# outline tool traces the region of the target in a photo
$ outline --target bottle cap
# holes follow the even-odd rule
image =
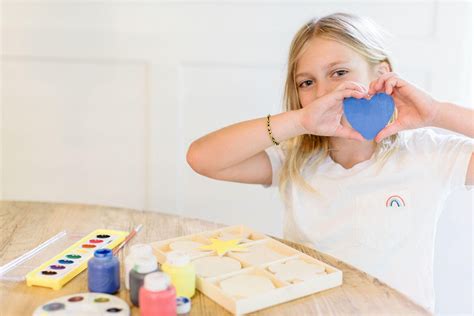
[[[172,251],[167,254],[166,258],[166,262],[170,265],[175,266],[183,266],[187,265],[190,261],[190,257],[185,252],[181,251]]]
[[[103,249],[98,249],[94,251],[94,257],[99,258],[105,258],[109,257],[111,258],[113,257],[113,253],[111,249],[105,248],[101,248]]]
[[[157,292],[166,290],[170,285],[171,283],[170,277],[166,274],[162,272],[152,272],[154,273],[147,274],[144,279],[144,286],[146,290]]]
[[[182,296],[176,298],[177,309],[177,313],[178,315],[182,314],[186,314],[190,312],[191,308],[191,301],[189,298]]]
[[[129,254],[133,256],[146,256],[153,255],[153,251],[151,246],[149,244],[137,243],[139,244],[135,244],[130,247],[130,252]]]
[[[142,256],[140,257],[136,257],[133,268],[133,270],[139,273],[149,273],[154,271],[157,270],[158,266],[156,258],[153,256]]]

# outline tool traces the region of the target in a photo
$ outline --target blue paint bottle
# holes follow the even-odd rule
[[[88,287],[90,292],[96,292],[113,294],[119,291],[120,285],[120,268],[119,261],[113,254],[111,249],[99,249],[94,252],[94,257],[88,261]]]

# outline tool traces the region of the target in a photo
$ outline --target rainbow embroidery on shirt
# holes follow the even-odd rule
[[[405,202],[402,197],[401,197],[398,195],[391,195],[386,201],[386,207],[405,207]]]

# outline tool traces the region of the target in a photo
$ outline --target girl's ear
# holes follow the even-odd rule
[[[391,71],[390,66],[387,62],[383,61],[384,62],[381,62],[375,66],[375,73],[378,78],[380,76]]]

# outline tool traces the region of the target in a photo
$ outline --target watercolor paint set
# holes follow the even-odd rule
[[[104,229],[99,229],[90,233],[64,250],[54,256],[26,274],[26,281],[28,286],[38,286],[47,287],[58,290],[78,274],[87,268],[88,260],[93,257],[94,251],[105,248],[112,249],[120,244],[126,237],[130,233],[123,231],[112,230]]]
[[[194,264],[196,276],[196,288],[233,314],[248,313],[342,285],[343,279],[342,271],[321,261],[303,253],[274,239],[244,226],[238,225],[191,235],[150,243],[159,263],[163,264],[167,259],[168,254],[177,251],[186,253]]]

